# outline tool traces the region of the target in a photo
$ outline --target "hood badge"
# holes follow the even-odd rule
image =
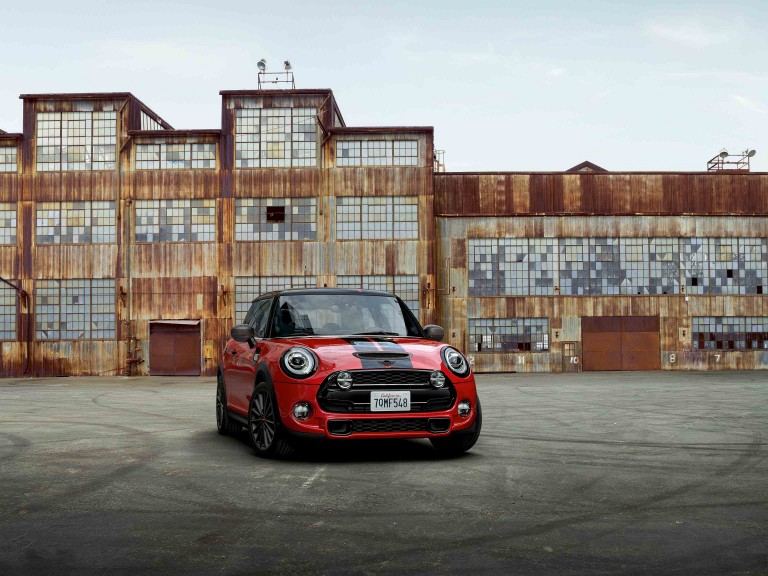
[[[380,364],[385,367],[390,367],[394,364],[393,363],[392,361],[387,359],[388,360],[384,360],[380,361]]]

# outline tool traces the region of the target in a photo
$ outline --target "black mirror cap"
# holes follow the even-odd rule
[[[255,337],[255,333],[254,329],[251,325],[245,324],[239,324],[234,326],[231,330],[230,334],[233,339],[238,342],[243,343],[248,342]]]
[[[444,339],[445,333],[443,328],[437,325],[428,325],[423,327],[423,330],[426,338],[435,341],[440,342]]]

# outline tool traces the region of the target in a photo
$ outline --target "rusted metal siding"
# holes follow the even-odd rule
[[[609,215],[646,214],[763,215],[768,213],[768,174],[690,173],[664,174],[610,173],[568,174],[564,173],[542,174],[492,173],[488,174],[439,173],[434,175],[436,210],[437,216],[509,216],[543,214],[577,215],[582,214]]]
[[[468,295],[467,238],[489,238],[642,237],[765,237],[768,229],[768,217],[681,216],[575,216],[567,218],[538,216],[507,218],[501,217],[479,218],[437,217],[437,234],[439,246],[437,276],[437,293],[438,323],[446,327],[446,340],[470,356],[476,371],[558,372],[564,370],[563,342],[581,343],[583,337],[579,326],[583,319],[611,316],[620,317],[659,317],[660,361],[661,369],[768,369],[768,352],[761,351],[692,350],[690,330],[693,316],[768,316],[768,295],[664,295],[558,296],[477,297]],[[544,317],[550,320],[550,350],[546,352],[478,353],[469,350],[468,318],[489,318]]]

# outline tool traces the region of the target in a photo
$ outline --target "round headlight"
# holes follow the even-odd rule
[[[440,371],[433,371],[430,376],[430,385],[434,388],[438,389],[444,386],[446,380],[444,374]]]
[[[288,350],[283,357],[283,367],[287,374],[295,378],[305,378],[311,375],[316,370],[317,366],[314,355],[307,348],[295,347]]]
[[[455,374],[462,377],[469,374],[469,366],[463,355],[455,349],[451,347],[445,347],[442,352],[444,362],[449,369]]]
[[[352,375],[348,372],[340,372],[336,378],[336,382],[341,389],[346,390],[350,389],[352,385],[353,381]]]

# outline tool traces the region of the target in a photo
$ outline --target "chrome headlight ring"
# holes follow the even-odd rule
[[[318,360],[312,351],[303,347],[292,347],[284,353],[281,359],[281,366],[284,372],[293,379],[302,379],[307,378],[314,374],[318,367]]]
[[[442,349],[441,353],[443,361],[450,371],[456,375],[462,377],[466,377],[470,372],[469,364],[464,356],[456,349],[450,346],[447,346]]]

